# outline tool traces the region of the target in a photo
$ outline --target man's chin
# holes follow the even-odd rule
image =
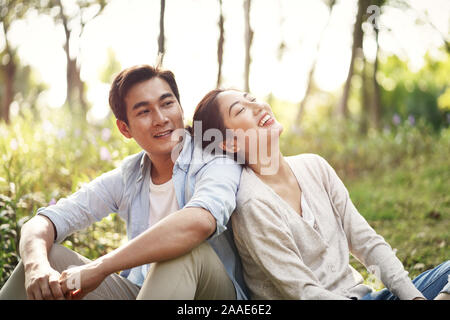
[[[175,153],[177,157],[181,151],[182,145],[180,142],[174,141],[169,141],[171,140],[164,142],[161,141],[158,145],[149,147],[149,146],[144,149],[151,158],[173,158]]]

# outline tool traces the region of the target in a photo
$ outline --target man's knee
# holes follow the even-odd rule
[[[212,247],[206,242],[203,243],[184,255],[170,260],[152,263],[151,267],[140,293],[138,299],[235,299],[235,289],[222,263]]]
[[[50,251],[48,255],[48,259],[51,264],[56,263],[62,256],[66,254],[68,249],[61,245],[57,244],[53,244]]]
[[[69,266],[77,266],[85,264],[90,262],[90,260],[80,255],[74,251],[67,248],[59,244],[53,244],[52,248],[48,254],[48,259],[50,264],[53,268],[59,272],[66,270]]]
[[[211,247],[207,242],[203,242],[189,252],[179,257],[172,259],[164,261],[158,262],[151,264],[155,266],[166,266],[175,264],[179,265],[180,264],[201,264],[203,260],[214,255],[216,255],[214,251]]]

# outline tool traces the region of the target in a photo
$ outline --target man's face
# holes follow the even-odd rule
[[[165,158],[171,155],[172,149],[178,144],[178,140],[172,138],[173,131],[177,129],[183,129],[184,125],[183,120],[183,112],[181,107],[170,87],[166,81],[155,76],[154,78],[135,84],[128,92],[124,100],[127,108],[128,125],[118,119],[117,124],[122,134],[128,138],[134,138],[137,143],[147,152],[152,159],[161,158]]]

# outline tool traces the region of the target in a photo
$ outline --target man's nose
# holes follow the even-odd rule
[[[165,124],[168,120],[168,119],[165,115],[161,110],[160,108],[156,108],[156,109],[153,115],[152,124],[156,126]]]

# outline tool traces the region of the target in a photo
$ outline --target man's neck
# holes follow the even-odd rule
[[[170,155],[167,157],[157,157],[148,155],[152,164],[150,173],[153,184],[160,184],[164,183],[168,181],[172,178],[174,163]]]

